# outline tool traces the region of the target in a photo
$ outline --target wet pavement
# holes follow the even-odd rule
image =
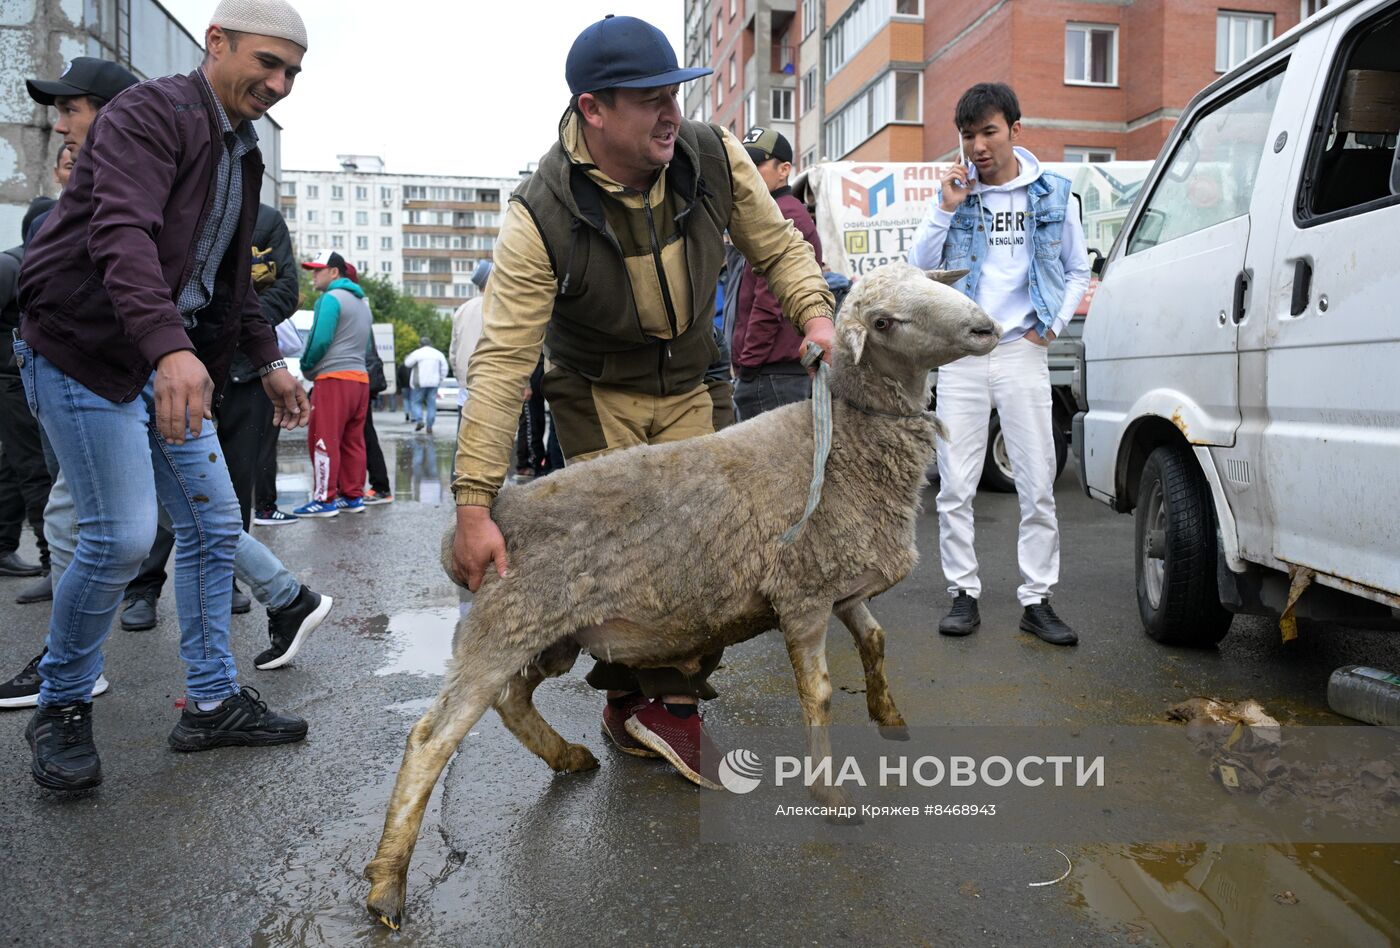
[[[233,620],[243,679],[274,705],[308,717],[311,737],[300,746],[176,755],[165,746],[182,690],[172,595],[162,597],[160,623],[149,633],[112,632],[106,649],[111,692],[95,700],[95,735],[103,755],[104,785],[93,794],[67,801],[40,790],[29,778],[24,711],[0,712],[0,881],[9,904],[5,938],[22,945],[465,945],[615,943],[1214,944],[1386,944],[1400,941],[1400,846],[1063,846],[1074,868],[1061,884],[1030,887],[1065,871],[1054,847],[1013,845],[785,847],[709,843],[697,817],[699,793],[663,765],[611,752],[598,733],[599,697],[581,681],[588,659],[536,693],[541,712],[566,738],[592,747],[603,767],[590,773],[556,777],[488,715],[468,735],[431,800],[411,869],[405,931],[393,936],[364,914],[362,868],[372,854],[407,731],[437,690],[461,601],[437,563],[440,536],[452,520],[449,478],[455,415],[441,414],[433,440],[386,412],[376,418],[393,475],[396,503],[352,516],[254,530],[312,588],[337,597],[331,615],[288,669],[258,673],[250,658],[266,644],[263,610]],[[981,631],[965,640],[939,637],[934,629],[945,607],[932,511],[918,523],[922,561],[912,576],[871,605],[888,634],[887,669],[893,695],[910,724],[1149,724],[1184,697],[1255,698],[1284,724],[1340,724],[1325,706],[1330,670],[1353,662],[1400,669],[1400,635],[1310,625],[1286,648],[1269,621],[1240,618],[1217,650],[1187,651],[1157,647],[1140,630],[1133,590],[1132,521],[1084,498],[1069,469],[1058,484],[1064,562],[1056,609],[1082,632],[1078,649],[1054,649],[1017,630],[1014,496],[978,497],[978,547],[984,563]],[[770,634],[730,650],[713,681],[723,693],[706,718],[720,744],[736,746],[746,726],[799,722],[791,669],[779,638]],[[8,676],[38,651],[48,606],[12,604],[23,579],[0,580],[0,669]],[[852,725],[866,719],[860,663],[847,633],[835,625],[829,642],[835,720]],[[304,500],[310,482],[303,435],[282,440],[278,478],[284,510]]]

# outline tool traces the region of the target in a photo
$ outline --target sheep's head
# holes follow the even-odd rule
[[[837,349],[846,364],[867,366],[878,374],[896,377],[915,371],[926,371],[968,355],[985,355],[995,347],[1001,333],[1000,327],[970,299],[950,286],[967,274],[966,270],[926,272],[906,263],[893,263],[874,270],[856,283],[842,306],[837,327]]]

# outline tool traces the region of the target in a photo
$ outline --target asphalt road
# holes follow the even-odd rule
[[[362,869],[374,848],[407,731],[437,689],[460,599],[436,563],[439,537],[451,520],[449,473],[454,415],[440,416],[436,440],[416,435],[393,413],[377,416],[394,475],[397,503],[353,517],[254,530],[307,584],[336,598],[333,613],[289,669],[258,673],[250,660],[266,643],[263,611],[233,619],[244,682],[312,723],[308,741],[289,747],[176,755],[165,744],[182,690],[172,592],[168,587],[154,631],[111,634],[106,650],[111,692],[95,701],[95,732],[106,778],[98,792],[60,800],[32,783],[22,732],[29,712],[0,712],[0,884],[9,912],[0,940],[19,945],[228,945],[702,943],[1116,944],[1251,941],[1268,933],[1377,944],[1400,937],[1393,893],[1400,888],[1400,847],[1130,849],[1089,846],[1068,848],[1075,869],[1061,885],[1028,888],[1063,871],[1061,858],[1045,845],[751,845],[711,842],[698,818],[698,791],[657,763],[630,759],[606,747],[598,732],[600,698],[581,681],[588,659],[536,694],[543,713],[567,739],[591,746],[603,767],[587,774],[555,776],[488,716],[471,732],[434,795],[412,866],[405,931],[391,936],[364,914]],[[1082,634],[1078,649],[1055,649],[1017,631],[1014,496],[978,497],[978,547],[984,563],[983,628],[967,640],[941,638],[934,629],[946,606],[931,510],[919,521],[920,566],[871,608],[888,632],[887,669],[893,693],[910,724],[1148,724],[1185,697],[1255,698],[1286,723],[1341,723],[1325,706],[1329,671],[1352,661],[1400,669],[1400,636],[1311,626],[1287,647],[1271,622],[1239,619],[1218,650],[1164,650],[1141,634],[1133,593],[1132,521],[1084,498],[1070,469],[1057,485],[1064,560],[1056,607]],[[787,655],[773,634],[728,651],[707,720],[718,741],[732,746],[749,726],[800,721]],[[0,669],[8,676],[39,650],[48,607],[13,605],[13,580],[0,580]],[[859,661],[845,632],[834,625],[830,645],[836,721],[856,725],[866,719]],[[305,499],[308,469],[303,439],[284,438],[279,477],[284,508]],[[1291,872],[1298,902],[1272,900],[1275,876]],[[1229,868],[1239,890],[1227,898],[1217,883]],[[1215,889],[1201,880],[1206,861],[1214,867]]]

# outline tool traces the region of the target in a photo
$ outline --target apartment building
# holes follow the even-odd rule
[[[1328,0],[686,0],[686,62],[714,67],[717,75],[691,84],[686,93],[687,114],[741,130],[752,124],[773,124],[793,140],[799,171],[819,160],[920,161],[945,159],[957,155],[958,137],[952,123],[953,108],[961,92],[977,81],[1004,81],[1016,88],[1023,102],[1023,143],[1046,160],[1154,159],[1185,105],[1196,92],[1283,32],[1327,5]],[[778,98],[790,86],[791,98]]]
[[[479,260],[491,259],[507,200],[519,180],[514,178],[439,176],[388,173],[378,156],[340,155],[340,171],[284,171],[279,202],[299,256],[308,257],[327,249],[338,251],[364,274],[383,276],[407,294],[422,299],[447,314],[479,292],[469,279]]]

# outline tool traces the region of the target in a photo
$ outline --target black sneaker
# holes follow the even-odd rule
[[[202,751],[227,746],[258,746],[282,744],[303,740],[307,733],[307,722],[300,718],[271,711],[256,690],[245,686],[235,695],[228,698],[212,711],[200,711],[194,701],[188,701],[177,724],[167,740],[173,750],[184,752]]]
[[[333,604],[332,597],[319,595],[303,584],[292,603],[280,610],[268,612],[270,647],[259,654],[255,659],[255,667],[260,670],[276,669],[290,662],[297,653],[307,637],[325,618]]]
[[[1047,643],[1068,646],[1077,644],[1078,636],[1064,621],[1059,618],[1051,607],[1048,599],[1025,606],[1019,628],[1023,631],[1034,634]]]
[[[980,625],[980,617],[977,600],[966,592],[960,590],[954,599],[953,604],[948,614],[940,621],[938,629],[941,634],[949,636],[965,636],[974,633]]]
[[[235,615],[246,614],[251,611],[252,603],[251,599],[239,589],[236,582],[233,588],[231,602],[231,613]]]
[[[10,679],[0,684],[0,709],[20,709],[37,707],[41,680],[37,667],[46,652],[41,652],[16,675]],[[105,693],[110,686],[105,676],[99,675],[92,692],[92,698]]]
[[[31,772],[35,781],[46,788],[63,791],[82,791],[98,786],[101,782],[100,760],[92,737],[91,702],[78,702],[66,706],[38,709],[26,727],[25,735],[32,752]]]
[[[159,593],[143,592],[132,596],[127,601],[120,616],[120,627],[126,631],[144,631],[154,628],[158,619],[156,605]]]

